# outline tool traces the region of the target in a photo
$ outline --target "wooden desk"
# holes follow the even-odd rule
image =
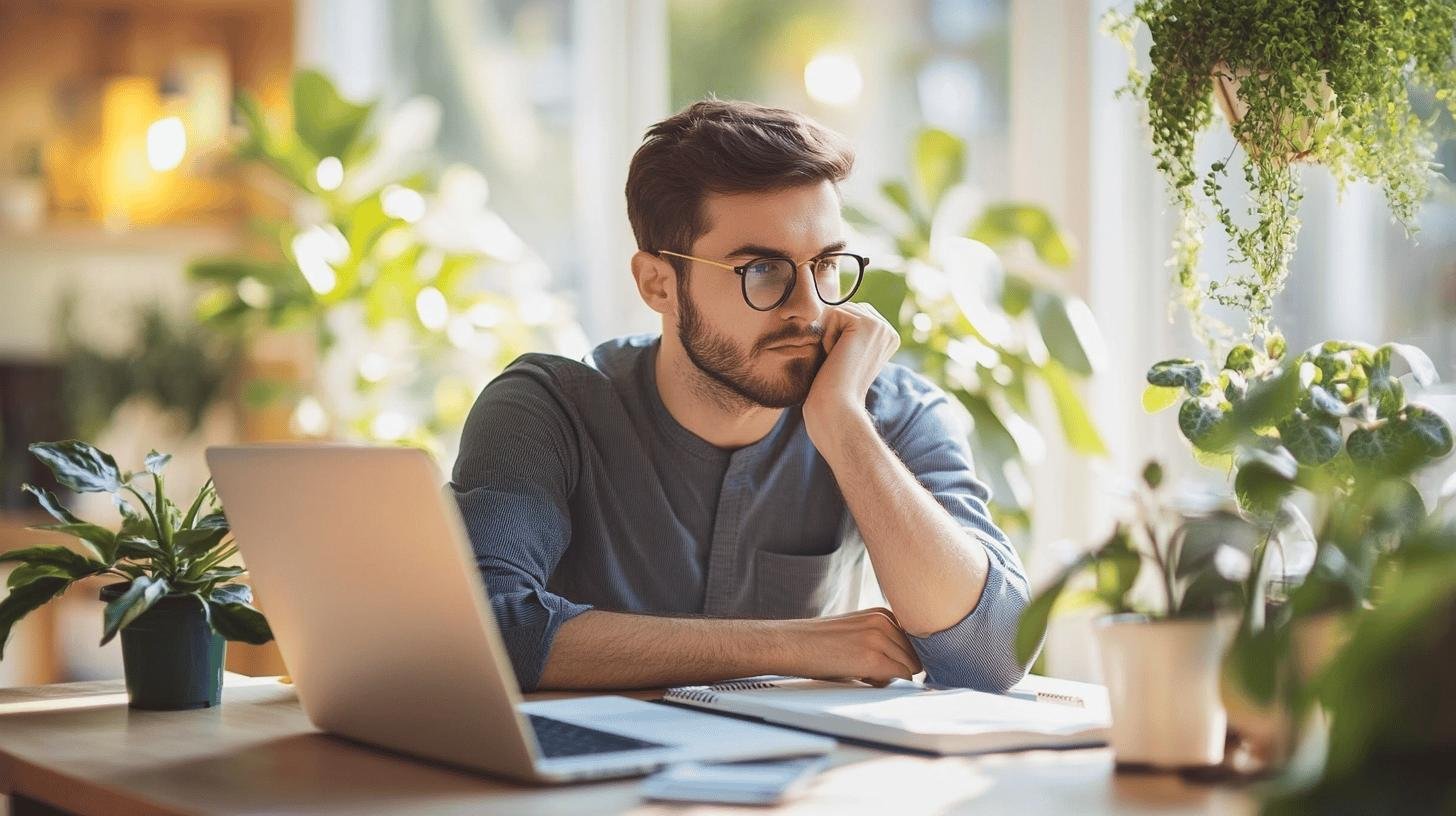
[[[641,800],[638,779],[537,789],[441,768],[329,737],[314,730],[300,709],[293,688],[274,679],[229,675],[221,708],[183,712],[129,711],[120,680],[0,690],[0,792],[14,797],[14,813],[49,812],[48,806],[85,814],[263,813],[430,814],[765,813],[765,809],[672,805]],[[890,814],[1012,813],[1024,816],[1041,814],[1244,813],[1253,810],[1248,794],[1223,788],[1189,785],[1172,776],[1113,774],[1111,755],[1106,749],[934,758],[844,746],[805,796],[772,812],[803,814],[885,813]]]

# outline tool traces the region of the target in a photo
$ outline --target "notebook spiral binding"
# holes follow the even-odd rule
[[[681,700],[703,704],[712,705],[716,703],[717,695],[705,688],[684,687],[670,689],[664,697],[670,700]]]
[[[1042,691],[1037,691],[1036,694],[1039,700],[1044,700],[1071,705],[1081,706],[1085,703],[1080,697],[1073,695]]]
[[[776,681],[762,680],[742,680],[715,684],[710,687],[716,691],[736,691],[766,689],[776,688]]]

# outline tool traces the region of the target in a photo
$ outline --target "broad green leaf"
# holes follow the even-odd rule
[[[72,583],[70,579],[59,577],[43,577],[15,588],[0,602],[0,658],[3,658],[4,648],[13,625],[25,615],[59,595]]]
[[[265,618],[257,609],[245,603],[237,602],[220,602],[208,601],[211,623],[215,631],[227,640],[258,644],[267,643],[273,639],[273,635]]]
[[[860,230],[875,232],[881,232],[885,229],[877,221],[860,209],[846,203],[841,209],[842,215],[845,221]]]
[[[7,587],[12,590],[39,579],[57,577],[72,581],[75,577],[66,569],[52,564],[38,563],[28,563],[20,566],[12,570],[6,581]]]
[[[1192,395],[1198,395],[1199,387],[1207,380],[1202,365],[1186,358],[1178,358],[1158,362],[1149,368],[1145,379],[1150,385],[1167,388],[1182,388]]]
[[[1144,468],[1141,475],[1144,483],[1147,487],[1153,490],[1157,490],[1162,484],[1164,477],[1164,471],[1162,465],[1156,461],[1150,461]]]
[[[1349,412],[1348,405],[1323,387],[1318,385],[1312,385],[1308,391],[1310,405],[1319,413],[1331,419],[1336,419],[1346,416]]]
[[[1392,343],[1387,346],[1403,358],[1409,367],[1416,382],[1423,387],[1428,387],[1439,380],[1436,368],[1429,357],[1421,349],[1412,345],[1397,343]]]
[[[1015,637],[1015,650],[1017,661],[1022,665],[1029,665],[1039,649],[1044,638],[1051,614],[1070,579],[1087,566],[1091,562],[1092,554],[1084,554],[1071,564],[1049,585],[1039,594],[1034,597],[1023,610],[1019,620]]]
[[[900,316],[903,304],[908,294],[908,285],[902,276],[883,269],[868,269],[855,296],[855,300],[872,305],[889,322],[901,331],[902,339],[910,334],[907,326],[901,326]]]
[[[1286,451],[1280,449],[1275,452],[1256,450],[1246,451],[1241,455],[1234,481],[1234,491],[1242,508],[1258,517],[1271,517],[1279,511],[1283,501],[1294,489],[1298,466],[1295,458]]]
[[[1255,350],[1250,344],[1242,343],[1234,346],[1227,354],[1223,368],[1236,371],[1246,375],[1251,374],[1254,369]]]
[[[1274,332],[1267,337],[1265,343],[1265,350],[1266,356],[1273,360],[1279,360],[1283,358],[1287,351],[1287,343],[1282,333]]]
[[[318,160],[329,156],[344,158],[360,135],[373,108],[372,104],[355,104],[344,99],[330,80],[320,72],[313,70],[302,70],[295,75],[292,92],[294,115],[294,127],[303,143],[315,153]]]
[[[1186,579],[1195,574],[1206,570],[1213,571],[1215,557],[1220,547],[1227,546],[1251,555],[1260,542],[1262,536],[1255,527],[1236,513],[1225,511],[1218,511],[1207,516],[1193,517],[1183,523],[1179,537],[1174,572],[1175,578]]]
[[[1038,292],[1033,297],[1032,305],[1037,324],[1050,355],[1067,369],[1083,376],[1089,376],[1102,367],[1105,356],[1104,344],[1094,318],[1085,303],[1073,297],[1065,297],[1049,292]]]
[[[1426,456],[1434,459],[1446,456],[1453,449],[1453,437],[1452,430],[1443,417],[1430,409],[1418,404],[1409,404],[1397,424],[1403,431],[1409,434],[1420,443]]]
[[[87,557],[65,547],[57,546],[38,546],[11,550],[0,554],[0,562],[16,562],[32,564],[49,564],[65,569],[73,575],[78,577],[91,574],[105,569],[107,565]]]
[[[116,554],[118,558],[147,559],[164,557],[165,553],[153,538],[143,536],[118,536],[118,546]]]
[[[971,438],[976,460],[978,474],[989,483],[995,503],[1015,510],[1027,508],[1030,498],[1025,491],[1024,480],[1009,470],[1020,466],[1021,454],[1016,439],[990,405],[984,398],[957,389],[952,392],[966,408],[973,421]]]
[[[918,185],[929,209],[933,211],[937,208],[945,191],[964,178],[965,144],[961,139],[943,130],[928,128],[918,134],[914,149],[914,168]]]
[[[1106,456],[1108,451],[1071,379],[1057,361],[1051,360],[1039,370],[1052,395],[1066,439],[1077,452],[1091,456]]]
[[[1096,577],[1096,595],[1103,605],[1115,612],[1130,612],[1133,608],[1127,598],[1143,566],[1143,559],[1128,539],[1127,530],[1118,529],[1096,554],[1092,562],[1092,570]]]
[[[221,529],[225,530],[229,529],[229,524],[223,511],[216,511],[196,520],[194,526],[199,529]]]
[[[22,491],[29,493],[35,497],[42,508],[58,521],[64,523],[77,523],[82,521],[62,505],[56,496],[47,489],[28,484],[22,484]]]
[[[1170,407],[1177,402],[1180,396],[1184,393],[1181,389],[1154,385],[1149,385],[1144,388],[1141,401],[1143,408],[1147,413],[1152,414],[1160,412]]]
[[[169,583],[164,579],[143,575],[134,579],[123,593],[107,605],[103,613],[103,636],[100,642],[103,646],[115,637],[118,632],[149,609],[169,591]]]
[[[183,558],[190,559],[200,557],[216,547],[228,533],[228,529],[224,527],[196,527],[196,528],[178,531],[173,538],[173,546]]]
[[[999,300],[1003,311],[1009,316],[1015,317],[1024,313],[1031,304],[1036,290],[1033,284],[1025,278],[1007,269],[1004,274],[1002,287]]]
[[[1047,211],[1039,206],[1019,203],[1007,203],[989,207],[971,227],[967,236],[994,247],[1002,247],[1018,239],[1028,241],[1041,261],[1051,267],[1062,268],[1070,266],[1074,258],[1069,240],[1062,234]]]
[[[112,563],[115,559],[118,538],[114,532],[94,524],[79,521],[72,523],[34,526],[29,529],[59,533],[77,538],[89,544],[95,552],[98,560],[106,564]]]
[[[1227,433],[1220,431],[1225,419],[1224,410],[1208,399],[1186,399],[1180,407],[1178,417],[1179,427],[1185,437],[1197,448],[1213,453],[1223,453],[1232,449],[1232,443]]]
[[[1229,430],[1237,434],[1247,434],[1266,428],[1273,428],[1290,416],[1297,406],[1305,391],[1300,382],[1300,366],[1287,366],[1273,372],[1270,376],[1250,384],[1245,399],[1234,405],[1229,413],[1230,425]]]
[[[926,219],[916,206],[907,187],[903,182],[896,180],[882,182],[881,192],[907,216],[919,229],[924,230],[927,226]]]
[[[32,443],[28,449],[51,470],[58,482],[69,489],[79,492],[116,492],[122,488],[122,476],[112,456],[87,443],[75,440],[69,440],[53,443]]]
[[[1341,436],[1338,424],[1330,420],[1313,418],[1299,410],[1278,426],[1281,442],[1301,464],[1313,466],[1322,464],[1331,460],[1339,454],[1344,442]]]

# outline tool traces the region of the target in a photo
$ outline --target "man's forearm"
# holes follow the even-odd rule
[[[956,522],[912,474],[877,433],[867,414],[857,413],[834,425],[819,451],[837,478],[842,495],[863,537],[880,586],[905,631],[922,637],[955,625],[974,609],[988,578],[989,560],[983,545]]]
[[[593,610],[566,621],[556,633],[539,685],[543,688],[641,688],[714,681],[775,672],[780,633],[774,630],[778,621],[659,617]]]
[[[537,688],[644,688],[708,682],[767,673],[819,678],[855,678],[883,684],[897,677],[908,678],[920,670],[919,658],[888,611],[874,608],[828,618],[797,620],[742,620],[662,617],[591,610],[566,621],[557,631]]]

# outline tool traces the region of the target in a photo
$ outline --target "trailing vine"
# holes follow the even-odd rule
[[[1123,90],[1146,105],[1157,167],[1168,182],[1181,215],[1174,239],[1174,278],[1196,335],[1215,352],[1234,341],[1235,330],[1203,312],[1204,301],[1235,308],[1248,316],[1247,338],[1269,333],[1273,300],[1285,284],[1299,226],[1298,209],[1303,194],[1293,164],[1307,160],[1328,167],[1342,191],[1351,180],[1364,179],[1381,185],[1392,215],[1410,234],[1434,173],[1435,115],[1420,116],[1411,91],[1431,97],[1456,117],[1456,0],[1136,0],[1130,12],[1110,11],[1104,27],[1132,50],[1137,29],[1145,26],[1151,35],[1150,72],[1143,73],[1134,62]],[[1195,157],[1198,136],[1213,123],[1215,87],[1236,112],[1231,123],[1250,196],[1242,205],[1229,201],[1224,188],[1233,155],[1200,168]],[[1222,281],[1203,281],[1196,266],[1208,217],[1199,209],[1199,195],[1209,202],[1214,217],[1230,239],[1229,257],[1237,271]]]

